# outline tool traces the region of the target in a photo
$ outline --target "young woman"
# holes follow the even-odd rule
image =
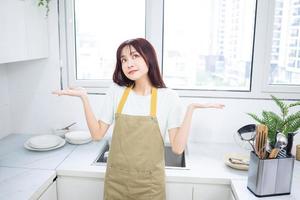
[[[156,54],[152,45],[147,40],[140,38],[124,41],[119,47],[116,54],[116,65],[113,77],[114,85],[109,89],[100,114],[100,119],[98,122],[92,111],[87,96],[87,92],[81,88],[73,88],[54,92],[54,94],[76,96],[80,97],[83,103],[86,118],[89,129],[93,139],[100,140],[105,135],[111,123],[115,122],[112,138],[105,179],[104,194],[104,199],[109,200],[114,200],[118,199],[127,200],[165,200],[164,142],[165,134],[167,130],[172,149],[175,153],[180,154],[184,151],[188,138],[189,129],[191,124],[193,111],[198,108],[224,108],[223,104],[205,104],[193,103],[188,106],[183,120],[181,120],[181,114],[179,97],[173,90],[166,88],[159,71],[159,67]]]

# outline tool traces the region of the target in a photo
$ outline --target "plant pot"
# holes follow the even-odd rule
[[[258,158],[254,152],[250,152],[250,160],[248,174],[248,180],[247,187],[255,196],[260,197],[272,196],[281,195],[286,195],[290,194],[291,190],[293,174],[294,162],[295,159],[294,156],[286,158],[272,159],[266,159],[262,160]]]

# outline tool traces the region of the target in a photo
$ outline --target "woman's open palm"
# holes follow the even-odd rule
[[[55,94],[59,96],[64,95],[71,96],[82,97],[86,95],[87,93],[86,89],[85,89],[81,87],[72,87],[62,90],[53,91],[52,94]]]

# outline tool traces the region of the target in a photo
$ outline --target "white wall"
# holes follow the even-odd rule
[[[11,132],[10,119],[10,103],[9,99],[8,82],[8,78],[7,74],[6,65],[5,64],[1,64],[0,67],[0,138],[1,138],[7,135]]]
[[[11,119],[14,125],[10,128],[12,133],[36,134],[50,133],[52,128],[60,128],[74,121],[78,123],[74,128],[81,129],[86,129],[84,115],[80,100],[73,97],[58,97],[51,95],[51,91],[59,88],[59,65],[58,34],[57,17],[55,1],[50,1],[49,26],[49,51],[50,57],[46,59],[8,64],[7,71],[8,81],[8,86],[10,93]],[[203,110],[197,110],[194,114],[191,130],[190,140],[202,142],[225,142],[234,143],[233,134],[235,134],[237,129],[243,125],[254,122],[245,114],[248,112],[260,113],[262,109],[273,110],[277,112],[275,104],[269,100],[225,99],[187,98],[182,98],[183,103],[186,105],[191,102],[218,102],[223,103],[227,106],[222,110],[215,110],[211,109]],[[99,110],[103,96],[95,95],[90,95],[91,103],[96,115]],[[295,143],[300,143],[300,133],[295,139],[299,140]],[[4,110],[8,113],[8,106],[4,106]]]

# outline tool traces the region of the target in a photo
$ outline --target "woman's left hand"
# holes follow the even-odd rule
[[[193,103],[189,105],[191,107],[195,109],[198,108],[211,108],[222,109],[226,106],[224,104],[214,103],[203,103],[205,104],[199,103]]]

